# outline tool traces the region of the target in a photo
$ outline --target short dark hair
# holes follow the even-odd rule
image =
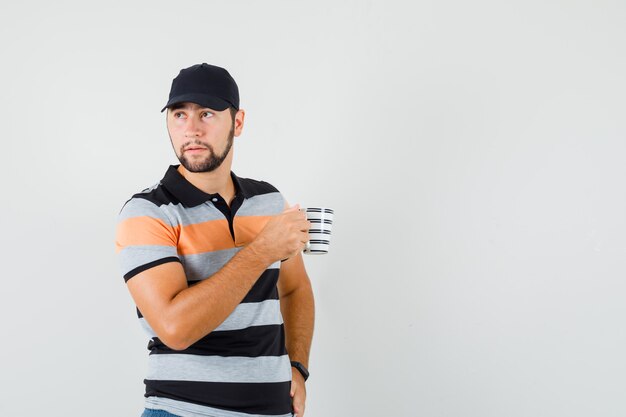
[[[236,114],[238,111],[238,109],[233,108],[235,107],[230,106],[229,108],[231,116],[232,121],[234,122]]]

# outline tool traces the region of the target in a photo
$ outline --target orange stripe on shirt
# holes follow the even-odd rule
[[[229,230],[228,220],[224,219],[215,220],[183,226],[181,230],[178,246],[179,254],[184,255],[196,254],[200,253],[227,249],[236,247],[235,246]]]
[[[160,219],[148,216],[139,216],[126,219],[117,225],[116,236],[116,253],[128,246],[141,245],[153,245],[176,246],[178,231],[178,227],[173,227],[165,223]]]
[[[272,216],[242,216],[240,217],[236,216],[234,222],[234,229],[236,240],[236,246],[244,246],[254,240],[259,233],[265,226]]]

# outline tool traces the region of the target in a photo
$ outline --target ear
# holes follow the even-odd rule
[[[244,124],[245,115],[245,111],[243,109],[239,109],[235,115],[235,119],[234,122],[235,126],[234,131],[234,136],[238,136],[241,134]]]

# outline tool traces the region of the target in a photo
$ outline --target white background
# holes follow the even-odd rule
[[[2,282],[0,364],[0,416],[138,417],[142,411],[147,339],[140,328],[114,253],[115,218],[130,195],[157,182],[175,160],[161,111],[172,79],[180,69],[202,61],[226,67],[238,82],[247,125],[235,145],[235,173],[272,182],[294,204],[331,206],[336,212],[331,255],[305,258],[316,296],[317,321],[310,365],[307,417],[456,416],[622,416],[626,414],[626,302],[626,193],[623,186],[626,175],[626,5],[621,1],[262,1],[61,2],[3,2],[0,8],[0,118],[2,130]]]

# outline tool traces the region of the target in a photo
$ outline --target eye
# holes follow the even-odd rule
[[[175,112],[173,115],[173,117],[179,119],[177,118],[182,118],[184,115],[184,113],[180,112]]]
[[[202,115],[202,117],[212,117],[213,115],[213,113],[206,111],[205,111],[201,113]]]

